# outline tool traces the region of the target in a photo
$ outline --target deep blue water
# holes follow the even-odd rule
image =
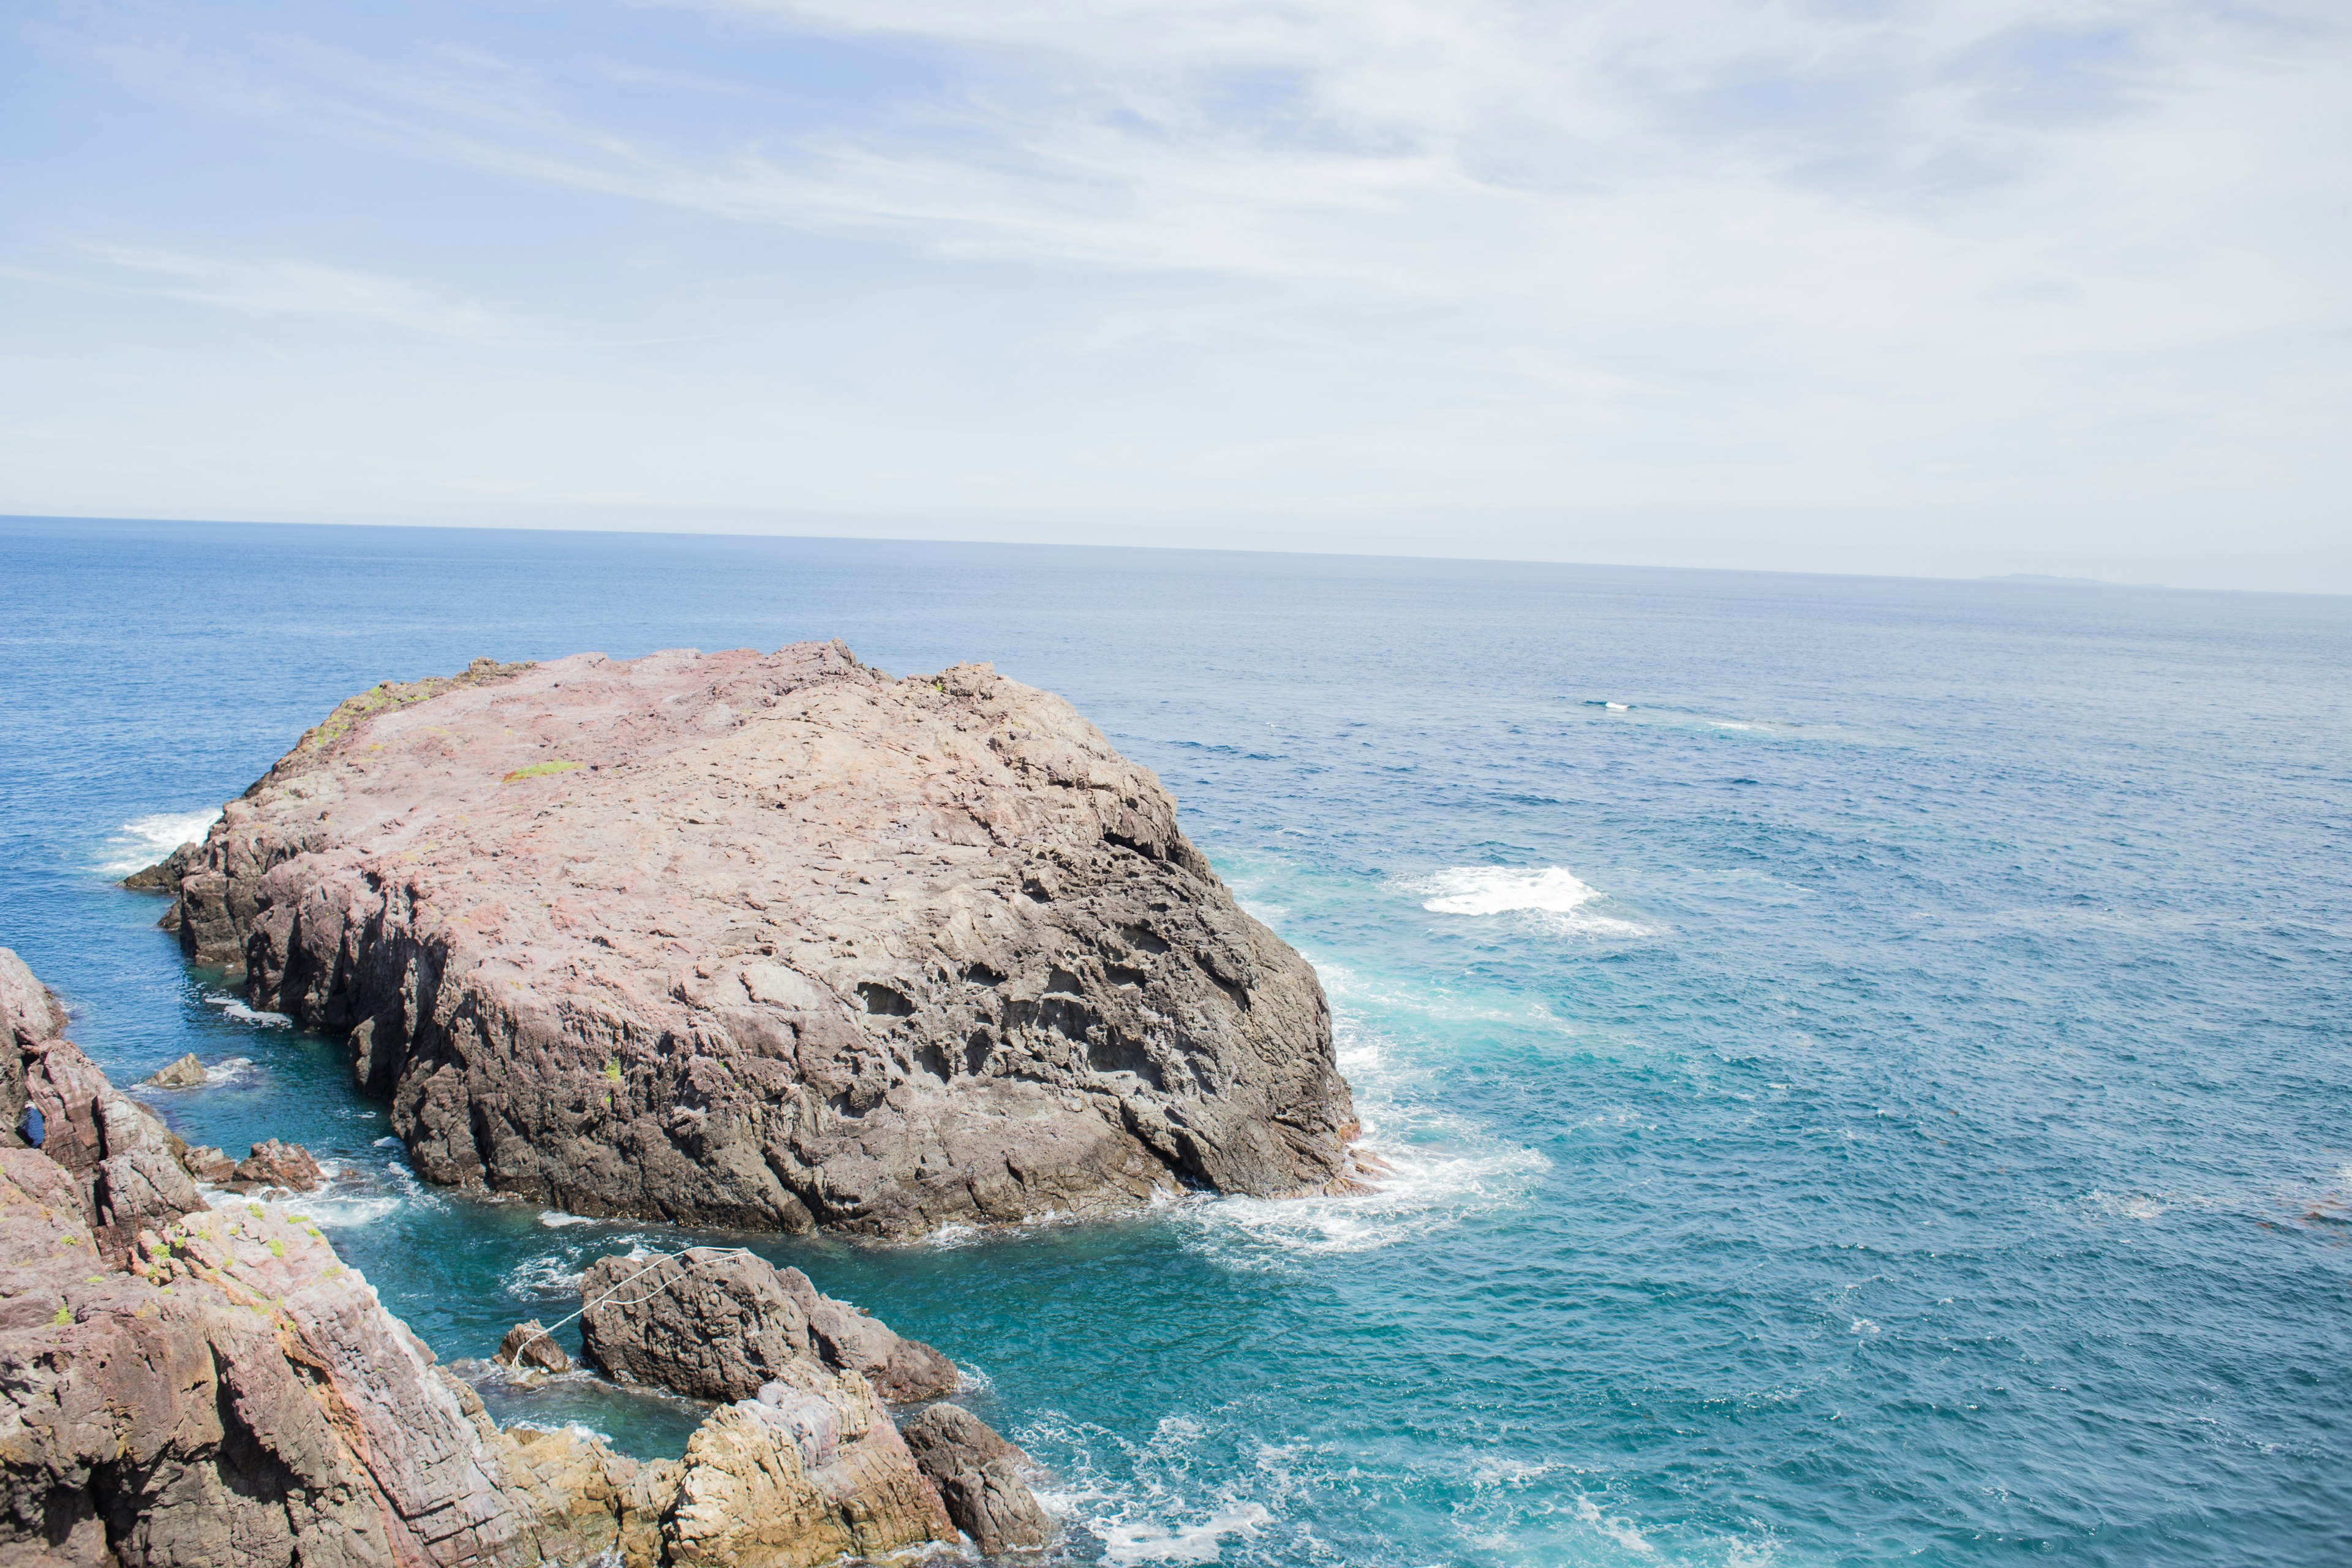
[[[1400,1173],[1383,1196],[1282,1205],[1210,1201],[1118,1223],[884,1249],[812,1240],[763,1246],[985,1376],[975,1404],[1056,1472],[1061,1501],[1118,1563],[1467,1564],[1937,1563],[2343,1563],[2352,1545],[2352,600],[1543,566],[836,542],[27,522],[0,524],[0,935],[68,997],[83,1045],[125,1082],[186,1050],[252,1065],[158,1104],[194,1138],[231,1146],[283,1134],[350,1163],[326,1217],[336,1243],[446,1358],[481,1356],[516,1317],[569,1310],[561,1278],[611,1246],[675,1244],[660,1226],[547,1225],[535,1211],[416,1189],[330,1043],[238,1017],[102,868],[142,858],[134,821],[205,812],[244,787],[339,698],[373,682],[501,658],[842,638],[899,674],[973,658],[1066,694],[1176,792],[1187,826],[1250,906],[1315,961],[1332,996],[1369,1136]],[[499,1401],[509,1418],[584,1420],[641,1452],[676,1452],[695,1411],[580,1384]]]

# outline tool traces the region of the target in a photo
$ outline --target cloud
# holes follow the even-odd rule
[[[409,331],[478,342],[509,341],[514,334],[495,315],[439,289],[299,260],[247,260],[100,243],[76,243],[61,247],[78,265],[67,270],[9,267],[8,275],[70,287],[158,296],[253,313],[336,317],[392,326]]]

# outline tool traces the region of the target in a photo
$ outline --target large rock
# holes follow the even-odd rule
[[[803,1568],[847,1554],[876,1557],[931,1540],[952,1540],[954,1526],[869,1386],[854,1371],[829,1376],[803,1365],[791,1377],[770,1384],[758,1397],[721,1407],[689,1439],[677,1496],[663,1524],[664,1561],[694,1568]]]
[[[209,1080],[207,1071],[198,1058],[191,1051],[142,1080],[148,1086],[171,1089],[182,1089],[205,1086]]]
[[[1351,1185],[1352,1104],[1334,1062],[1328,1005],[1309,965],[1243,910],[1180,829],[1169,794],[1061,700],[970,665],[900,681],[862,666],[838,643],[615,662],[594,654],[371,691],[342,705],[226,812],[180,879],[176,923],[191,957],[247,970],[254,1003],[350,1036],[354,1076],[392,1100],[392,1121],[428,1179],[485,1186],[572,1211],[789,1230],[821,1225],[878,1235],[1127,1206],[1182,1187],[1271,1195]]]
[[[753,1254],[729,1249],[694,1248],[675,1258],[606,1257],[583,1274],[581,1322],[586,1356],[619,1381],[649,1384],[697,1398],[732,1402],[751,1397],[767,1384],[816,1368],[828,1373],[855,1372],[885,1399],[903,1402],[940,1397],[956,1387],[959,1376],[950,1359],[927,1344],[902,1338],[860,1310],[820,1293],[799,1268],[777,1269]]]
[[[26,1107],[37,1112],[41,1132],[38,1152],[73,1186],[76,1210],[100,1252],[118,1259],[127,1253],[137,1233],[205,1206],[182,1161],[188,1147],[147,1108],[120,1092],[72,1041],[63,1037],[67,1014],[14,952],[0,947],[0,1144],[24,1150]]]
[[[273,1139],[251,1146],[248,1157],[235,1166],[235,1181],[246,1186],[277,1189],[290,1193],[310,1192],[319,1187],[325,1177],[316,1160],[305,1147]]]
[[[939,1501],[862,1379],[809,1364],[773,1390],[767,1419],[730,1405],[695,1438],[686,1461],[638,1465],[580,1433],[500,1432],[472,1389],[445,1371],[311,1226],[263,1204],[163,1216],[111,1254],[92,1229],[93,1211],[124,1214],[131,1158],[157,1152],[122,1116],[110,1084],[58,1034],[65,1020],[11,953],[0,949],[0,1085],[58,1107],[55,1152],[0,1142],[0,1563],[114,1568],[528,1568],[540,1564],[814,1563],[849,1551],[886,1553],[951,1532]]]
[[[1027,1458],[968,1410],[943,1402],[928,1408],[904,1428],[902,1436],[925,1476],[934,1483],[952,1521],[988,1554],[1044,1547],[1052,1534],[1053,1521],[1021,1477],[1020,1467]]]

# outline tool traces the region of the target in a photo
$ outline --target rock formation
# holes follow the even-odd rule
[[[100,1568],[521,1568],[544,1563],[813,1565],[850,1551],[882,1554],[952,1534],[940,1503],[859,1374],[803,1367],[756,1401],[725,1406],[693,1439],[685,1461],[636,1464],[577,1432],[499,1431],[471,1388],[447,1373],[300,1215],[255,1202],[215,1212],[142,1159],[173,1144],[62,1036],[64,1014],[11,952],[0,948],[0,1102],[49,1108],[41,1148],[0,1136],[0,1563]]]
[[[179,1089],[202,1086],[209,1080],[206,1070],[196,1056],[191,1051],[142,1080],[146,1085],[162,1088]]]
[[[1173,800],[1064,701],[972,665],[895,681],[834,644],[616,661],[592,655],[372,690],[342,704],[237,801],[181,866],[173,923],[192,958],[247,973],[254,1003],[348,1035],[355,1078],[384,1097],[419,1173],[573,1211],[792,1231],[820,1225],[879,1236],[1124,1206],[1185,1187],[1271,1195],[1351,1186],[1353,1117],[1319,984],[1301,957],[1243,911],[1177,826]]]
[[[1054,1524],[1019,1473],[1027,1458],[965,1408],[942,1402],[925,1410],[901,1432],[921,1471],[934,1483],[953,1522],[992,1556],[1009,1551],[1044,1547],[1052,1533]]]
[[[960,1377],[950,1359],[927,1344],[902,1338],[860,1310],[820,1293],[797,1268],[780,1270],[749,1252],[696,1247],[675,1258],[654,1259],[613,1256],[599,1260],[583,1276],[583,1336],[586,1355],[618,1381],[652,1384],[694,1398],[733,1401],[753,1397],[763,1385],[807,1368],[859,1373],[884,1399],[900,1403],[937,1398],[955,1390]]]
[[[323,1173],[315,1158],[304,1147],[273,1139],[251,1146],[248,1157],[236,1165],[233,1183],[242,1189],[276,1189],[293,1194],[315,1190],[323,1181]]]
[[[515,1325],[503,1338],[494,1358],[502,1364],[520,1370],[553,1373],[571,1371],[572,1361],[535,1318]]]

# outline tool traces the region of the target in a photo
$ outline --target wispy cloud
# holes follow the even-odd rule
[[[0,263],[0,273],[68,287],[174,299],[262,315],[287,314],[333,317],[387,325],[413,332],[479,342],[511,342],[515,334],[496,315],[439,289],[299,260],[232,258],[82,241],[54,247],[70,265],[57,267]]]

